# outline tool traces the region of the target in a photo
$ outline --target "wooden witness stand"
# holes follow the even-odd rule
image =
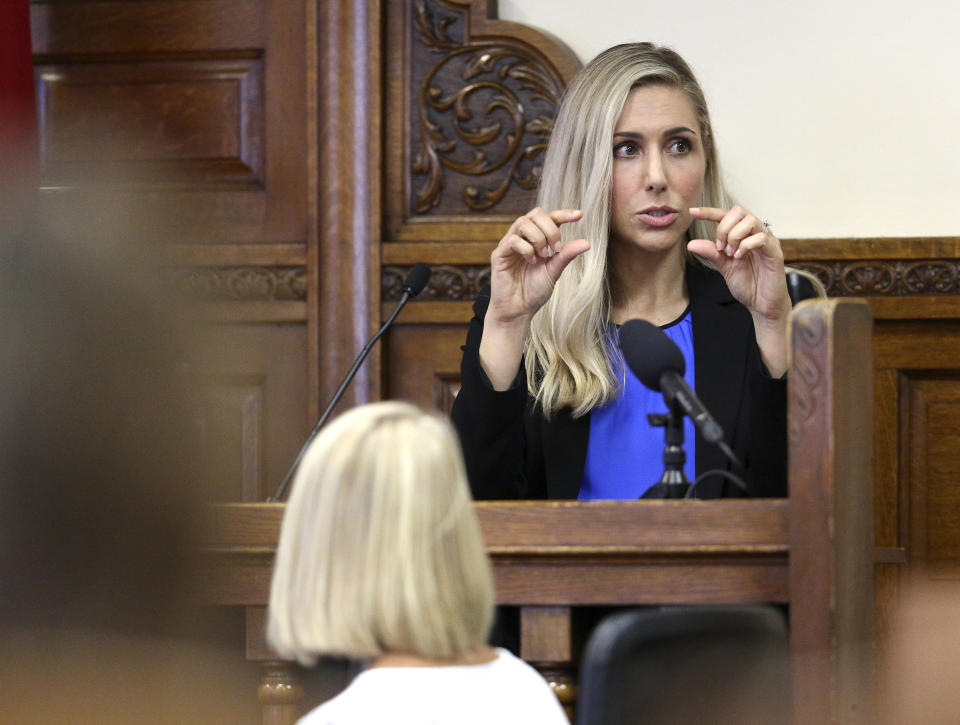
[[[563,502],[496,502],[475,504],[494,565],[498,602],[521,606],[521,656],[541,670],[568,707],[576,699],[573,609],[584,606],[680,603],[781,603],[789,605],[794,673],[795,720],[799,723],[869,721],[873,674],[869,665],[873,628],[874,567],[871,464],[872,438],[871,313],[867,303],[851,299],[804,302],[793,312],[789,379],[790,499],[695,501]],[[264,606],[268,600],[271,566],[283,513],[283,504],[220,504],[213,511],[203,588],[206,600],[221,605],[247,607],[247,658],[263,663],[263,677],[259,691],[265,725],[291,724],[311,703],[302,703],[295,666],[277,661],[264,644]]]

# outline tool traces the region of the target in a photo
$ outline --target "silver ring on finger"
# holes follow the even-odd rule
[[[763,226],[762,233],[766,235],[770,233],[770,229],[771,227],[770,223],[766,220],[763,221]]]

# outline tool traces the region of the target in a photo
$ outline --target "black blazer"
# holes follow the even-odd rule
[[[528,395],[523,367],[510,390],[494,392],[480,366],[478,356],[484,316],[490,299],[488,289],[478,295],[463,352],[460,389],[451,416],[460,437],[472,492],[475,499],[576,499],[582,480],[590,427],[588,414],[575,419],[566,408],[547,421]],[[726,440],[746,468],[736,472],[746,479],[750,496],[786,496],[786,380],[771,378],[762,364],[750,312],[733,298],[720,274],[696,264],[687,264],[686,276],[692,316],[697,394],[725,432]],[[698,476],[711,469],[731,469],[721,450],[703,441],[697,432],[695,469]],[[697,488],[700,499],[744,495],[718,475],[704,480]]]

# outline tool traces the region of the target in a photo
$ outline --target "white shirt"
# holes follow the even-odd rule
[[[497,649],[497,658],[484,664],[426,667],[386,667],[369,669],[360,673],[343,692],[313,710],[298,721],[298,725],[471,725],[570,725],[554,693],[536,670],[504,649]]]

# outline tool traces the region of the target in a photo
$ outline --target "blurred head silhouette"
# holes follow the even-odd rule
[[[79,187],[60,197],[43,200],[43,213],[33,193],[5,201],[0,216],[21,223],[0,226],[0,588],[0,679],[6,684],[0,698],[0,722],[120,723],[133,721],[149,710],[153,723],[209,722],[213,700],[201,695],[185,701],[176,682],[218,682],[219,654],[205,651],[203,634],[196,625],[199,610],[190,604],[191,562],[197,558],[193,534],[203,498],[195,467],[197,448],[194,383],[186,373],[187,348],[177,305],[161,291],[159,271],[142,245],[136,210],[120,206],[114,191]],[[17,170],[4,168],[8,185]]]
[[[0,572],[11,596],[3,597],[2,616],[64,625],[74,621],[146,627],[139,604],[164,601],[181,589],[171,581],[183,573],[182,560],[189,528],[184,524],[195,509],[196,480],[192,480],[193,446],[187,380],[178,366],[182,362],[177,323],[156,293],[156,271],[144,258],[110,245],[111,230],[88,214],[101,199],[86,195],[67,218],[30,228],[7,242],[0,268],[0,313],[4,332],[0,340],[0,460],[4,481],[0,494]],[[63,235],[66,226],[79,230],[68,239]]]
[[[334,420],[312,443],[298,472],[284,518],[271,591],[267,638],[278,653],[310,665],[322,654],[362,660],[397,651],[447,661],[473,653],[485,644],[493,616],[492,574],[476,517],[473,511],[459,446],[449,422],[403,402],[386,402],[357,407]]]

